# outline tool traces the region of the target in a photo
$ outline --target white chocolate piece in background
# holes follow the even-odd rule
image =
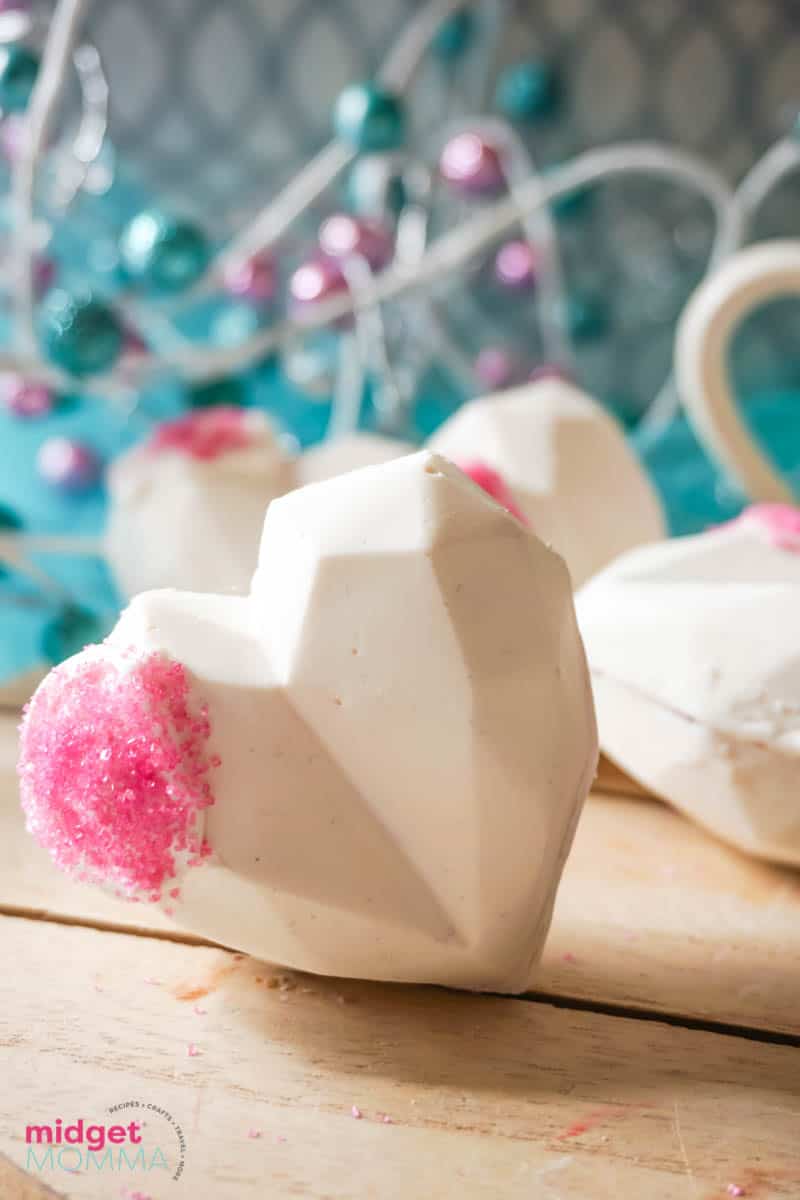
[[[363,467],[381,464],[414,452],[416,448],[410,443],[375,433],[353,432],[316,444],[297,458],[297,486],[322,481]]]
[[[246,428],[249,444],[202,459],[178,447],[157,447],[147,441],[115,459],[108,471],[109,517],[105,538],[106,552],[120,590],[129,597],[152,588],[173,587],[185,590],[240,594],[247,591],[253,573],[264,516],[269,503],[294,485],[293,469],[265,415],[255,410],[242,410],[241,419]]]
[[[768,506],[758,506],[734,522],[713,531],[629,552],[589,583],[576,597],[579,621],[589,657],[603,751],[640,783],[728,842],[749,853],[779,862],[800,866],[800,532],[794,551],[778,543],[771,529]]]
[[[216,802],[203,813],[213,858],[183,873],[174,918],[185,928],[276,963],[320,973],[514,992],[524,990],[548,929],[557,884],[597,762],[596,727],[585,657],[576,624],[570,582],[564,563],[447,461],[424,452],[296,491],[272,503],[265,522],[259,566],[250,597],[204,596],[165,591],[140,595],[127,609],[110,640],[109,655],[133,645],[141,656],[160,650],[184,664],[197,700],[208,705],[212,749],[222,760],[210,778]]]
[[[430,439],[430,448],[460,464],[481,459],[500,474],[536,534],[565,558],[576,588],[626,549],[666,537],[664,516],[654,488],[616,421],[588,396],[564,380],[541,381],[469,402],[457,411]]]

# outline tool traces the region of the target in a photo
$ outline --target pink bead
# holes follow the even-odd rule
[[[330,258],[321,257],[303,264],[294,271],[289,282],[289,292],[292,300],[295,304],[303,306],[318,303],[348,289],[347,283],[339,265]]]
[[[356,255],[363,257],[374,271],[384,267],[392,255],[393,241],[390,231],[379,221],[365,218],[358,219],[347,214],[335,214],[324,221],[319,232],[319,245],[324,254],[335,259],[346,258]]]
[[[57,277],[57,268],[55,263],[52,259],[42,257],[35,259],[33,270],[33,282],[36,295],[40,297],[52,287]]]
[[[51,390],[42,384],[26,380],[22,377],[11,373],[0,376],[0,392],[3,404],[12,415],[25,419],[36,418],[48,415],[53,410],[54,400]]]
[[[747,524],[757,526],[776,548],[800,554],[800,507],[779,503],[759,503],[746,508],[739,520]]]
[[[529,525],[528,520],[517,504],[511,490],[497,471],[481,460],[474,460],[466,463],[462,462],[457,463],[461,470],[467,475],[493,499],[524,525]]]
[[[19,768],[21,801],[29,831],[49,853],[58,867],[90,882],[108,884],[130,896],[159,899],[162,886],[177,873],[176,854],[190,866],[199,865],[211,852],[199,829],[198,816],[215,801],[209,778],[214,764],[206,751],[211,729],[206,707],[193,695],[184,665],[157,651],[141,657],[136,650],[119,651],[103,646],[91,646],[49,673],[25,711],[21,732]]]
[[[175,451],[199,460],[210,461],[232,451],[245,449],[252,443],[253,435],[245,411],[233,406],[219,405],[192,411],[177,419],[165,422],[156,428],[148,443],[148,449],[154,452]]]
[[[501,348],[485,347],[477,356],[474,366],[477,376],[484,385],[492,389],[500,389],[508,386],[514,380],[516,364],[509,354]]]
[[[148,349],[147,345],[137,331],[130,327],[125,327],[123,335],[123,354],[131,356],[140,355],[147,353]]]
[[[553,363],[545,363],[533,368],[528,375],[528,382],[538,382],[548,380],[562,380],[568,382],[572,382],[572,377],[569,371],[565,368]]]
[[[458,190],[476,194],[496,194],[506,187],[506,179],[500,154],[497,149],[476,133],[465,132],[452,137],[444,147],[440,156],[439,167],[441,177]]]
[[[43,442],[39,449],[36,460],[40,475],[50,485],[66,492],[79,493],[90,489],[98,482],[101,471],[101,463],[97,456],[89,447],[78,441],[64,437],[53,437]]]
[[[257,303],[267,303],[275,298],[278,281],[275,261],[269,254],[255,255],[244,262],[227,267],[223,274],[223,281],[226,291],[231,295]]]
[[[495,277],[501,285],[514,290],[532,290],[536,285],[537,257],[535,252],[528,242],[521,240],[513,240],[501,247],[496,256],[494,266]]]

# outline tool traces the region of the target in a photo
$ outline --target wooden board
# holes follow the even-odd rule
[[[551,934],[531,985],[535,992],[591,1002],[800,1034],[800,873],[756,863],[728,849],[659,803],[618,796],[595,795],[588,801],[559,893]],[[14,728],[9,721],[0,740],[0,909],[88,922],[106,927],[143,929],[196,942],[157,910],[131,905],[63,878],[25,833],[16,795]]]
[[[134,1187],[155,1200],[266,1200],[286,1196],[363,1198],[454,1197],[541,1197],[545,1200],[725,1200],[731,1183],[752,1200],[800,1196],[800,1049],[512,999],[477,997],[437,989],[343,983],[288,976],[282,990],[258,964],[219,950],[76,927],[53,928],[42,921],[0,918],[0,953],[15,970],[0,972],[0,1150],[21,1166],[26,1163],[25,1127],[56,1119],[111,1123],[110,1107],[127,1102],[157,1105],[182,1127],[186,1143],[184,1173],[176,1183],[168,1177],[178,1160],[177,1136],[166,1118],[152,1113],[141,1134],[148,1164],[157,1144],[169,1166],[152,1174],[100,1171],[69,1154],[64,1161],[79,1174],[45,1168],[37,1177],[75,1200],[117,1200],[122,1186]]]

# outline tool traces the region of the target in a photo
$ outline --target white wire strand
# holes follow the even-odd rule
[[[569,367],[573,361],[573,354],[567,333],[567,303],[558,237],[549,205],[543,201],[520,221],[522,232],[538,258],[535,299],[539,318],[546,361]],[[501,149],[507,185],[512,196],[521,184],[533,185],[536,180],[542,180],[532,155],[514,129],[507,122],[492,118],[479,117],[462,123],[462,128],[475,130]]]
[[[34,203],[37,169],[45,148],[65,85],[74,45],[87,5],[87,0],[59,0],[49,28],[39,69],[28,106],[25,133],[19,155],[12,171],[11,194],[16,236],[16,284],[14,293],[17,341],[30,354],[35,346],[34,309],[35,290],[33,273],[34,237]]]
[[[547,177],[530,180],[459,227],[441,236],[431,245],[425,258],[411,269],[400,262],[374,277],[361,303],[380,303],[416,288],[431,288],[477,255],[539,207],[580,188],[625,174],[665,175],[677,179],[704,196],[711,205],[718,225],[711,260],[715,264],[739,244],[741,233],[741,216],[731,188],[717,171],[692,154],[653,143],[634,143],[591,150],[549,173]],[[152,370],[154,365],[173,368],[197,380],[229,374],[315,330],[324,328],[354,312],[353,296],[344,293],[316,305],[300,323],[289,319],[261,332],[233,347],[193,347],[191,352],[176,351],[153,364],[153,359],[141,355],[136,364],[140,373]]]
[[[211,263],[204,277],[192,292],[197,295],[228,268],[238,265],[257,254],[266,252],[275,245],[295,220],[314,203],[356,157],[356,150],[335,139],[321,150],[255,218],[248,226],[225,246]],[[387,89],[399,94],[407,90],[432,40],[442,23],[458,9],[464,7],[464,0],[434,0],[411,19],[403,34],[378,71],[377,78]]]

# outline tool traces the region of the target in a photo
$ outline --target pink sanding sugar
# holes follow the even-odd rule
[[[177,853],[196,866],[211,850],[198,832],[198,814],[215,801],[208,777],[212,763],[205,750],[211,729],[206,707],[193,705],[185,666],[156,651],[140,658],[135,651],[112,651],[106,646],[93,646],[49,673],[26,709],[21,731],[19,770],[21,799],[29,831],[50,854],[57,866],[87,881],[109,885],[131,897],[141,893],[158,900],[164,882],[175,875]]]
[[[483,461],[476,460],[469,462],[457,464],[463,472],[471,478],[479,487],[523,524],[528,525],[528,520],[518,506],[511,490],[499,473]]]
[[[213,460],[231,451],[245,449],[252,443],[253,433],[248,424],[247,414],[240,408],[230,405],[219,405],[196,410],[174,420],[165,422],[156,428],[148,444],[148,449],[156,452],[168,450],[178,451],[198,460]]]
[[[748,507],[738,519],[748,524],[757,525],[768,538],[773,545],[780,549],[800,553],[800,508],[789,504],[775,503],[760,503]]]

